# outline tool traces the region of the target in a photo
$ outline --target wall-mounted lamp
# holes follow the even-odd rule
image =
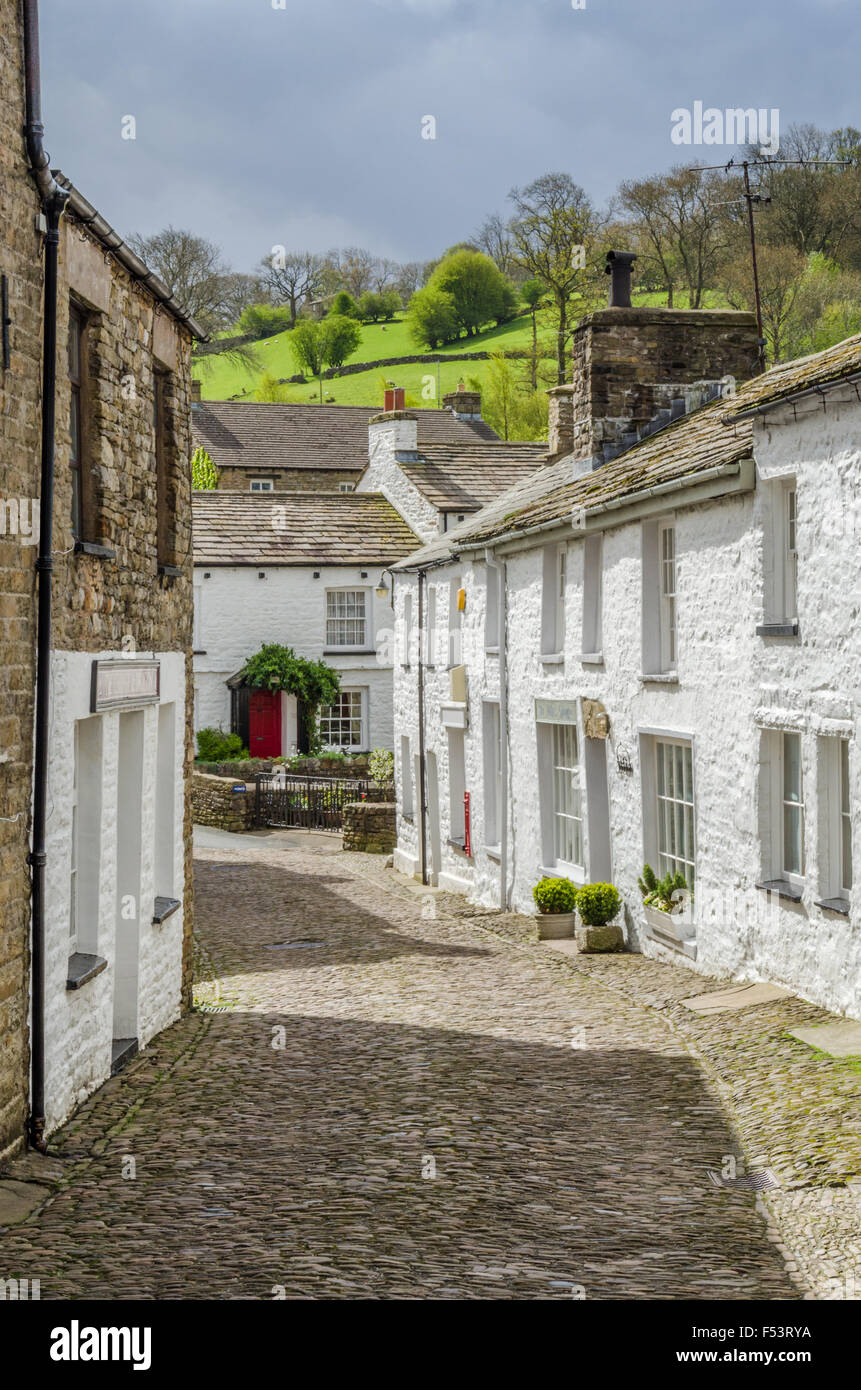
[[[386,572],[384,571],[381,575],[375,591],[376,596],[381,599],[385,599],[388,595],[389,591],[386,582]]]

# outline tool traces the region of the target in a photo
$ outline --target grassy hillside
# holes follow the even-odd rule
[[[455,361],[459,353],[475,351],[503,352],[531,347],[531,318],[527,314],[509,323],[427,354],[427,363],[404,364],[323,380],[324,399],[340,404],[382,407],[385,377],[431,407],[439,402],[422,396],[423,378],[436,375],[436,358],[441,358],[439,375],[441,395],[455,388],[459,378],[470,376],[483,383],[487,362]],[[269,372],[277,379],[293,376],[298,371],[289,346],[289,330],[253,345],[260,365],[252,371],[215,354],[194,367],[201,380],[204,400],[253,399],[263,372]],[[386,324],[362,325],[362,342],[348,362],[359,362],[415,354],[419,351],[409,332],[404,316]],[[286,399],[299,403],[320,399],[317,381],[285,386]],[[659,293],[638,293],[635,302],[644,306],[663,306],[667,297]],[[553,334],[549,313],[539,314],[539,334],[546,343]],[[707,292],[704,308],[726,307],[718,294]],[[676,308],[686,307],[686,297],[677,294]]]

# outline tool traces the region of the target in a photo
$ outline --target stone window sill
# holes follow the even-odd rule
[[[498,645],[489,645],[485,647],[485,651],[486,655],[494,656],[498,656],[500,650]]]
[[[764,637],[791,638],[799,637],[799,626],[797,620],[793,621],[764,623],[756,626],[756,635]]]
[[[669,672],[647,673],[641,675],[641,683],[654,683],[668,685],[677,685],[679,681],[678,673],[674,671]]]
[[[796,903],[802,903],[802,889],[784,879],[758,881],[755,888],[768,893],[775,893],[784,900]]]
[[[153,925],[160,925],[176,912],[181,907],[181,901],[170,897],[162,896],[156,896],[154,902],[154,910],[152,920]]]
[[[67,969],[67,991],[77,990],[101,973],[107,966],[107,960],[94,954],[76,952],[69,959]]]
[[[465,837],[447,837],[447,844],[456,849],[462,853],[465,853],[466,844]]]
[[[329,656],[335,656],[339,655],[344,656],[376,655],[376,648],[358,648],[336,647],[334,648],[325,648],[323,654]]]
[[[497,862],[501,862],[501,846],[497,844],[498,845],[489,845],[485,846],[486,853],[489,858]]]
[[[564,663],[564,653],[542,653],[540,656],[541,663],[547,665],[560,665]]]
[[[410,824],[414,824],[415,820],[414,815],[410,813],[401,812],[401,816],[402,820]]]
[[[591,653],[581,653],[580,659],[582,664],[591,665],[598,665],[603,664],[603,651]]]
[[[195,656],[201,656],[209,654],[206,649],[194,649],[192,654]]]
[[[848,899],[840,898],[827,898],[816,901],[815,905],[830,912],[837,913],[848,917],[850,911]]]
[[[74,551],[75,555],[84,554],[98,558],[107,559],[116,559],[116,551],[111,547],[96,543],[79,540],[74,544]]]

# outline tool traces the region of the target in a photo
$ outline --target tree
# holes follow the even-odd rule
[[[194,490],[216,490],[218,479],[217,471],[211,457],[202,446],[198,446],[191,457],[192,486]]]
[[[687,288],[690,308],[701,308],[703,292],[714,282],[720,258],[729,243],[732,218],[725,214],[722,205],[730,202],[738,191],[722,172],[676,166],[667,173],[636,181],[629,181],[620,186],[619,199],[623,207],[632,214],[641,250],[659,264],[671,306],[674,287],[681,283]],[[738,203],[738,217],[744,211]]]
[[[805,260],[792,246],[773,246],[766,243],[759,246],[757,259],[763,327],[769,356],[773,362],[781,361],[785,354],[785,333],[801,286]],[[720,282],[732,307],[753,310],[755,306],[752,268],[749,249],[745,249],[737,258],[726,263],[721,271]]]
[[[396,284],[400,268],[399,264],[395,261],[387,258],[375,258],[371,271],[371,286],[376,292],[381,293],[388,289],[393,288]]]
[[[385,307],[382,294],[368,290],[361,295],[357,305],[359,317],[364,321],[376,323],[384,315]]]
[[[336,293],[329,311],[332,314],[353,318],[359,318],[358,306],[355,301],[347,291],[342,290]]]
[[[406,305],[412,296],[424,283],[424,264],[420,262],[409,262],[400,266],[395,286],[401,298],[402,304]]]
[[[551,295],[557,320],[557,372],[559,384],[564,384],[568,376],[566,355],[569,336],[569,326],[575,298],[585,295],[588,286],[590,255],[600,228],[600,220],[586,193],[565,173],[550,173],[540,177],[524,188],[513,188],[509,196],[515,207],[515,215],[510,224],[517,264],[529,275],[541,280]]]
[[[415,342],[432,350],[458,337],[458,319],[452,295],[434,287],[428,286],[417,291],[410,301],[407,312],[407,321],[410,333]]]
[[[264,371],[255,391],[254,398],[257,402],[276,403],[285,403],[288,399],[288,395],[285,389],[271,372]]]
[[[330,314],[319,324],[321,343],[321,365],[339,369],[359,346],[362,338],[361,330],[355,320],[344,315]]]
[[[521,287],[521,297],[530,309],[532,324],[531,375],[531,386],[533,390],[537,389],[538,346],[537,341],[537,311],[546,297],[546,288],[542,282],[535,278],[530,278]]]
[[[788,244],[804,255],[822,253],[839,262],[858,251],[861,239],[861,134],[852,127],[827,133],[810,124],[795,124],[782,135],[778,160],[800,160],[798,165],[783,165],[755,150],[746,151],[747,157],[759,164],[756,174],[760,190],[772,200],[762,221],[764,237],[776,244]],[[848,159],[848,168],[830,167],[822,161]]]
[[[490,322],[498,321],[505,311],[507,282],[492,260],[481,252],[461,250],[447,255],[433,272],[428,288],[439,290],[451,296],[458,325],[470,335],[475,335],[479,329]]]
[[[241,331],[254,339],[260,339],[272,336],[286,330],[291,326],[289,309],[284,306],[278,306],[267,304],[250,304],[243,309],[238,325]]]
[[[510,227],[499,214],[491,214],[485,220],[475,238],[476,244],[480,250],[492,259],[502,274],[509,278],[516,269],[516,253]]]
[[[381,296],[383,312],[383,316],[386,321],[391,321],[396,314],[400,312],[403,306],[401,296],[397,289],[392,288],[383,291]]]
[[[348,247],[333,253],[337,260],[339,286],[344,288],[357,300],[367,290],[372,288],[378,258],[364,247]]]
[[[253,277],[237,274],[224,262],[220,249],[213,243],[186,230],[168,227],[152,235],[131,234],[127,239],[130,247],[164,283],[169,292],[208,334],[222,330],[235,322],[242,308],[254,294],[257,284]]]
[[[289,341],[291,352],[299,369],[313,377],[321,374],[323,366],[323,344],[321,334],[321,323],[311,319],[302,319],[297,322],[290,335]]]
[[[482,386],[482,407],[485,418],[503,439],[527,441],[547,438],[549,402],[545,391],[522,387],[515,363],[503,353],[491,354]],[[477,389],[479,382],[471,382]]]
[[[300,304],[318,294],[323,277],[323,261],[318,255],[305,251],[287,253],[278,247],[271,255],[262,260],[263,280],[270,298],[274,304],[285,304],[289,307],[291,328],[295,325]]]

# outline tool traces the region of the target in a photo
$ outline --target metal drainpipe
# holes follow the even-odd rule
[[[426,784],[425,729],[424,719],[423,652],[425,571],[418,570],[418,685],[417,692],[418,714],[419,768],[419,785],[417,789],[419,798],[421,880],[423,885],[428,885],[426,841],[426,821],[427,805],[425,788]]]
[[[54,180],[42,141],[40,74],[37,0],[23,0],[26,121],[24,132],[31,172],[38,189],[47,224],[45,241],[41,434],[40,537],[36,568],[38,579],[38,619],[32,845],[27,861],[32,870],[31,1022],[31,1089],[29,1131],[31,1146],[45,1153],[45,976],[44,953],[45,929],[46,829],[51,641],[53,510],[56,389],[58,251],[60,221],[69,196]]]

